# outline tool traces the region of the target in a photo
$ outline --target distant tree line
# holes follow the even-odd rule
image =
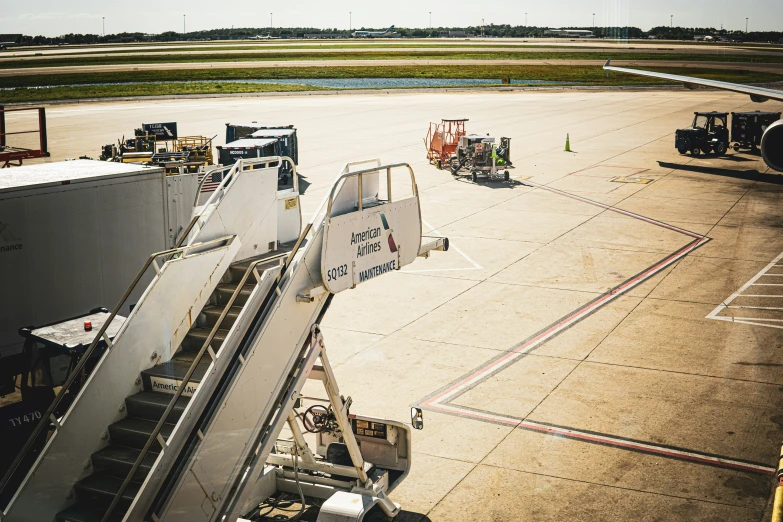
[[[246,28],[216,29],[183,33],[170,31],[158,34],[130,33],[120,33],[103,36],[95,34],[67,34],[56,37],[34,36],[23,36],[20,43],[24,45],[97,44],[105,43],[160,42],[190,40],[194,41],[213,40],[240,40],[257,35],[268,35],[279,38],[300,38],[307,34],[326,34],[348,37],[352,31],[335,28],[262,28]],[[783,32],[775,31],[752,32],[721,30],[713,28],[692,28],[660,26],[644,31],[636,27],[568,27],[562,29],[583,29],[592,30],[596,38],[631,39],[650,38],[680,40],[692,40],[697,36],[708,36],[743,42],[783,42]],[[542,38],[552,36],[545,33],[551,28],[528,26],[513,26],[506,24],[490,24],[485,26],[451,27],[442,27],[429,29],[413,28],[398,28],[394,29],[403,37],[414,37],[418,38],[437,37],[449,32],[460,32],[470,35],[483,35],[490,37]],[[384,30],[385,28],[362,28],[358,30]]]

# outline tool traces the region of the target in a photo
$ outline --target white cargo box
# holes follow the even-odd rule
[[[78,160],[26,166],[0,170],[0,284],[4,293],[0,305],[0,356],[18,353],[23,340],[18,333],[20,326],[39,326],[83,314],[96,307],[114,307],[150,254],[171,248],[190,220],[197,187],[197,174],[166,176],[162,168],[86,160]],[[149,283],[150,274],[126,303],[133,305]],[[119,313],[128,315],[127,307]]]

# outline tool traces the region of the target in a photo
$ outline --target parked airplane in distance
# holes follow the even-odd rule
[[[249,37],[248,36],[247,40],[269,40],[278,39],[278,37],[274,37],[270,35],[257,35]]]
[[[351,36],[355,38],[374,38],[378,37],[391,36],[394,32],[394,25],[393,25],[384,31],[370,31],[358,30],[353,32]]]
[[[610,59],[603,65],[604,70],[646,76],[680,82],[688,89],[695,89],[698,85],[750,95],[751,101],[760,103],[770,100],[783,101],[783,91],[773,89],[691,77],[642,70],[617,67],[610,65]],[[760,145],[762,157],[766,164],[773,170],[783,172],[783,120],[779,120],[765,128]]]
[[[22,34],[0,34],[0,50],[8,49],[8,47],[21,45]]]

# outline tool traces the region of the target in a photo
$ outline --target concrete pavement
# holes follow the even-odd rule
[[[690,123],[694,110],[781,110],[781,103],[752,104],[746,97],[723,92],[662,91],[658,92],[496,92],[270,97],[60,105],[47,110],[52,160],[97,154],[100,146],[148,121],[177,121],[182,134],[220,135],[227,121],[252,119],[298,125],[302,174],[309,184],[302,199],[306,219],[324,197],[342,162],[376,156],[387,162],[410,161],[416,173],[426,227],[449,237],[454,248],[337,296],[322,325],[342,393],[353,396],[353,412],[405,420],[411,404],[425,407],[425,429],[414,433],[413,473],[391,496],[404,507],[403,521],[638,520],[764,520],[783,431],[783,332],[778,328],[708,318],[712,311],[783,252],[781,204],[783,176],[768,171],[758,156],[732,152],[724,158],[680,156],[673,147],[673,131]],[[512,137],[513,183],[472,184],[426,164],[422,142],[429,120],[469,117],[468,130]],[[562,151],[566,133],[570,134],[573,153]]]

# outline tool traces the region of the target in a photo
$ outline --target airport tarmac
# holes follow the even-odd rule
[[[673,147],[673,130],[690,124],[694,111],[782,110],[781,103],[753,104],[747,97],[724,92],[682,90],[643,92],[481,92],[231,98],[60,105],[47,109],[51,161],[99,153],[99,148],[145,123],[176,120],[181,135],[223,135],[225,122],[253,120],[298,126],[305,219],[319,205],[344,162],[378,157],[385,162],[410,162],[416,174],[426,233],[448,235],[453,248],[337,296],[322,325],[342,393],[353,397],[353,412],[407,421],[412,404],[425,408],[425,428],[413,433],[413,471],[391,497],[403,505],[402,521],[675,520],[743,521],[768,519],[774,472],[783,435],[783,316],[781,277],[783,175],[769,171],[758,156],[731,152],[723,158],[680,156]],[[468,117],[467,131],[512,137],[513,181],[474,184],[436,169],[425,160],[423,141],[430,120]],[[563,152],[566,133],[570,135],[572,152]]]

